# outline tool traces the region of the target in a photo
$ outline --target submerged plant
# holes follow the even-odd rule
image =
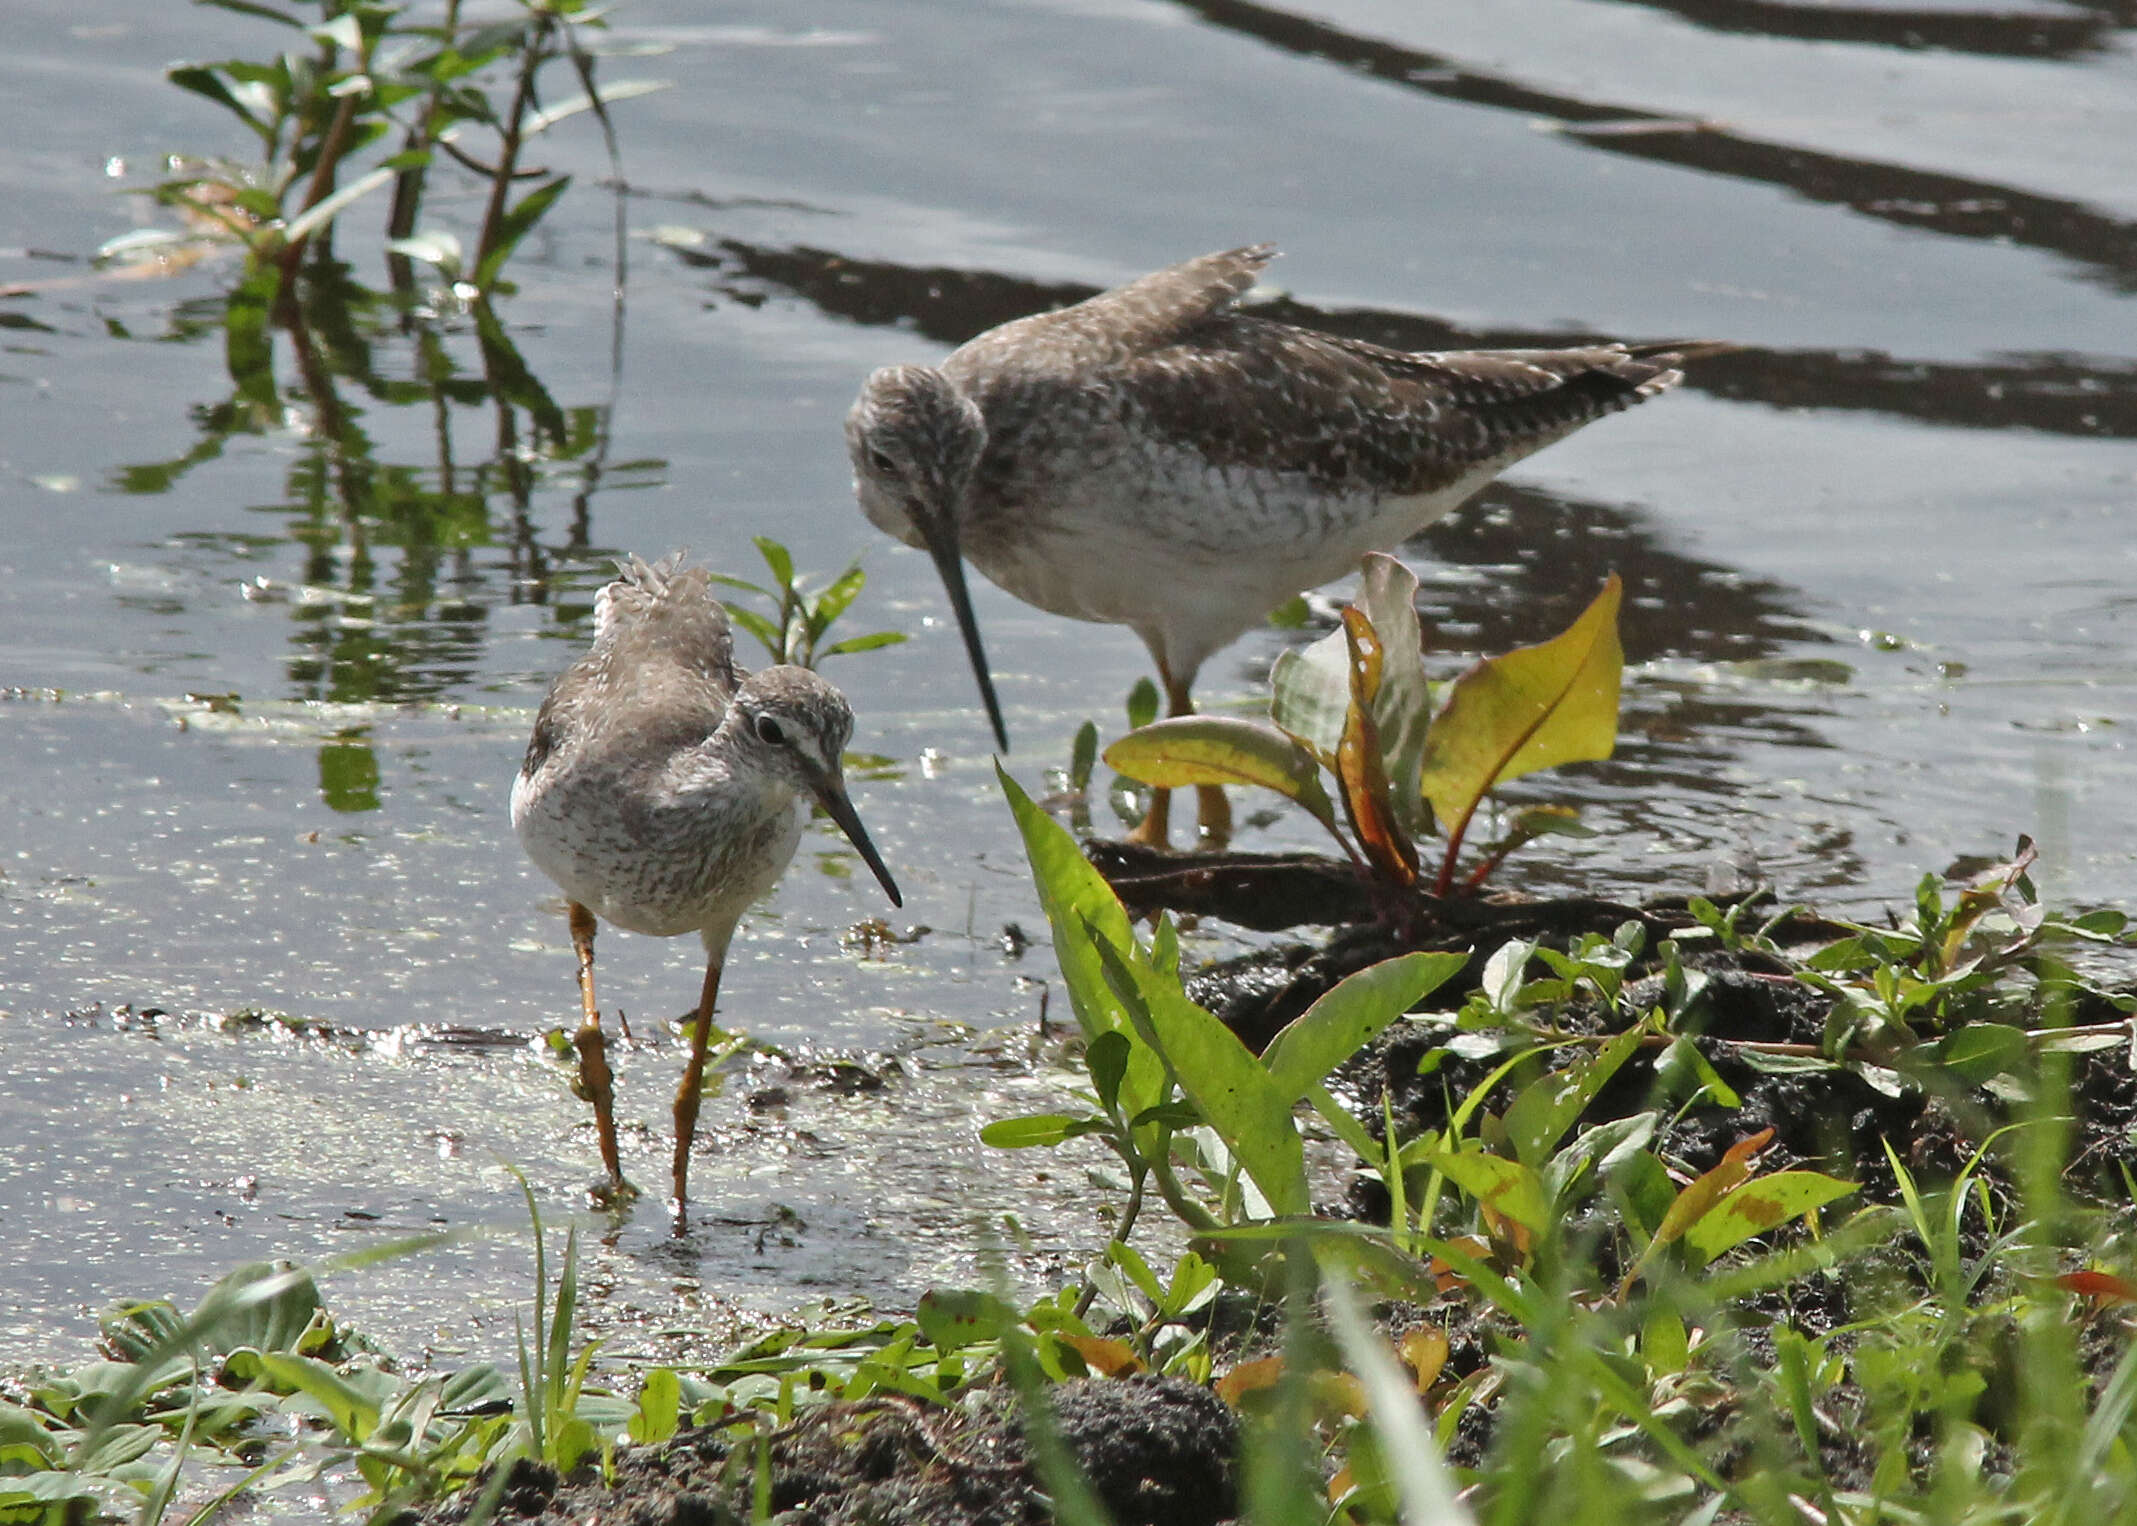
[[[1342,629],[1310,647],[1285,653],[1272,671],[1271,724],[1224,716],[1179,716],[1139,727],[1106,749],[1105,760],[1121,773],[1159,787],[1240,783],[1271,789],[1301,805],[1380,884],[1405,892],[1423,878],[1415,841],[1437,824],[1447,843],[1430,887],[1443,896],[1455,888],[1461,848],[1482,802],[1500,783],[1570,761],[1608,758],[1614,746],[1623,660],[1616,629],[1621,584],[1615,576],[1573,626],[1551,641],[1481,661],[1452,682],[1437,709],[1421,660],[1415,575],[1393,558],[1375,552],[1366,558],[1357,601],[1342,611]],[[1462,883],[1475,887],[1519,844],[1545,832],[1577,830],[1563,810],[1525,811]]]

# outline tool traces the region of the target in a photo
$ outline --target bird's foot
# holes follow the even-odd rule
[[[620,1176],[600,1178],[587,1187],[588,1206],[600,1211],[621,1211],[633,1205],[642,1195],[641,1190]]]

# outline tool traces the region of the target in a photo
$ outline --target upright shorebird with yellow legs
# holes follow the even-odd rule
[[[1063,309],[1002,324],[964,344],[937,366],[892,366],[872,373],[847,417],[846,432],[860,507],[875,526],[932,557],[955,612],[998,745],[1009,743],[965,583],[964,559],[1009,593],[1052,614],[1130,626],[1149,648],[1174,716],[1192,712],[1190,689],[1202,663],[1294,594],[1354,571],[1364,552],[1388,549],[1445,515],[1507,467],[1595,419],[1672,388],[1683,359],[1726,345],[1608,343],[1561,349],[1406,353],[1277,322],[1236,308],[1276,251],[1265,245],[1205,255]],[[1205,834],[1227,834],[1230,814],[1221,788],[1202,788],[1199,817]],[[1137,836],[1160,845],[1167,837],[1169,797],[1160,790]]]
[[[699,933],[708,961],[691,1025],[689,1061],[674,1102],[673,1213],[682,1216],[713,1013],[725,954],[743,912],[775,885],[795,854],[812,801],[824,809],[867,863],[895,907],[902,897],[849,801],[840,763],[854,720],[842,693],[807,668],[777,665],[748,675],[734,665],[730,623],[703,569],[685,566],[679,553],[653,566],[633,557],[598,595],[593,646],[556,679],[541,706],[511,801],[513,825],[529,857],[567,896],[583,1018],[575,1037],[581,1087],[595,1109],[602,1165],[619,1200],[635,1194],[622,1174],[613,1115],[613,1080],[592,979],[596,919],[654,937]]]

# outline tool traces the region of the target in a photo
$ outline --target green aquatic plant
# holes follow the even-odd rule
[[[1415,841],[1437,824],[1447,841],[1429,886],[1442,896],[1456,888],[1461,849],[1482,804],[1497,787],[1524,774],[1574,761],[1607,758],[1614,747],[1623,659],[1616,631],[1621,585],[1615,575],[1572,627],[1550,641],[1481,661],[1450,683],[1438,705],[1423,669],[1413,573],[1390,556],[1367,556],[1357,600],[1342,611],[1342,629],[1310,647],[1285,653],[1273,669],[1269,724],[1228,716],[1179,716],[1141,726],[1113,743],[1103,756],[1119,772],[1155,786],[1252,785],[1281,793],[1312,815],[1360,867],[1398,894],[1424,881]],[[1563,809],[1539,808],[1522,813],[1460,882],[1474,888],[1520,844],[1547,832],[1580,830]]]
[[[715,573],[715,583],[762,597],[772,607],[769,615],[729,601],[725,606],[732,621],[757,638],[774,662],[814,668],[825,658],[880,649],[906,641],[905,633],[885,629],[824,644],[831,626],[848,610],[867,582],[858,561],[820,588],[811,590],[798,578],[790,551],[780,541],[760,535],[753,539],[772,576],[770,586]]]
[[[549,176],[517,196],[528,139],[582,110],[597,113],[614,149],[606,105],[659,86],[638,80],[595,85],[595,61],[580,32],[603,23],[587,0],[514,0],[516,12],[463,21],[459,0],[450,0],[434,21],[401,3],[317,0],[316,8],[258,0],[204,0],[232,13],[281,27],[285,47],[268,55],[172,65],[171,82],[229,112],[258,142],[258,162],[173,160],[175,172],[152,188],[156,200],[179,213],[183,230],[131,235],[104,250],[105,258],[173,260],[214,241],[234,242],[288,287],[310,249],[324,254],[340,215],[369,194],[394,189],[384,235],[396,287],[408,290],[408,259],[426,259],[479,298],[499,288],[503,264],[568,186],[568,176]],[[419,228],[428,175],[447,158],[488,181],[489,192],[469,256],[452,233]],[[567,60],[584,93],[543,106],[539,78],[558,60]],[[486,150],[468,141],[475,132],[492,137]],[[487,78],[501,75],[494,99]]]

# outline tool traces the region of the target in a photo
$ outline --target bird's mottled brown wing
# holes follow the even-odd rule
[[[1326,490],[1410,494],[1434,491],[1491,462],[1523,456],[1594,419],[1667,389],[1681,379],[1676,353],[1640,354],[1616,345],[1555,350],[1406,353],[1241,315],[1221,314],[1122,367],[1120,397],[1151,435],[1202,450],[1217,467],[1299,473]]]
[[[1071,306],[999,326],[965,344],[944,362],[943,370],[969,392],[1001,370],[1063,371],[1120,364],[1138,355],[1170,345],[1195,328],[1224,313],[1255,284],[1260,271],[1278,253],[1273,245],[1264,244],[1213,253],[1160,270]]]
[[[718,726],[738,682],[729,617],[712,594],[706,570],[685,565],[679,552],[651,565],[636,557],[619,564],[619,576],[597,596],[595,637],[591,647],[557,677],[539,710],[522,771],[531,778],[558,748],[602,748],[623,739],[650,753],[654,742],[673,747],[704,739]]]

